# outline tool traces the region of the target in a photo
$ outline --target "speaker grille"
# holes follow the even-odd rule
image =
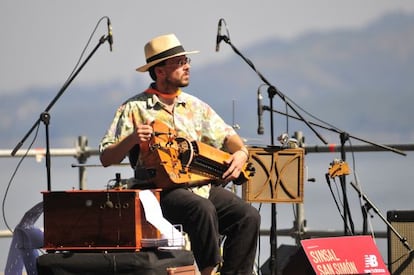
[[[303,184],[304,178],[303,174],[304,162],[304,149],[300,148],[294,149],[284,149],[268,147],[262,148],[258,147],[249,148],[249,161],[255,169],[255,173],[246,184],[243,184],[243,199],[252,202],[265,202],[274,203],[278,202],[295,203],[303,202]]]
[[[410,275],[414,274],[414,268],[413,255],[409,257],[407,248],[403,244],[397,236],[388,228],[387,232],[388,236],[388,267],[391,274],[395,274]],[[387,219],[398,233],[407,240],[408,243],[411,247],[414,243],[414,210],[395,210],[387,212]]]

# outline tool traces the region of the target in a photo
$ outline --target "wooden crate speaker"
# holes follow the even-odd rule
[[[304,177],[303,173],[304,167],[304,149],[300,148],[294,149],[281,149],[278,147],[249,147],[250,159],[248,161],[252,163],[255,170],[254,176],[250,178],[248,182],[242,186],[243,199],[250,202],[263,202],[274,203],[278,202],[293,203],[303,202],[303,187]]]
[[[397,236],[388,228],[387,232],[388,242],[388,267],[391,274],[395,274],[410,275],[414,274],[414,254],[408,255],[408,250],[403,244]],[[393,210],[387,212],[387,219],[399,234],[403,237],[405,237],[408,243],[411,247],[411,249],[414,244],[414,210]]]
[[[156,241],[160,238],[160,232],[146,220],[144,211],[139,198],[141,190],[75,190],[71,191],[43,192],[44,214],[44,249],[49,251],[66,250],[70,250],[74,251],[79,250],[124,250],[139,251],[149,240]],[[159,199],[159,190],[153,190],[154,195]]]

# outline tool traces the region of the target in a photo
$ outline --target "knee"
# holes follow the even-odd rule
[[[197,199],[187,203],[186,207],[181,213],[177,212],[177,215],[180,215],[183,222],[185,225],[193,227],[194,224],[198,225],[201,224],[205,225],[211,223],[215,223],[217,219],[217,215],[216,210],[213,204],[209,200],[203,199]]]
[[[200,217],[203,217],[211,219],[217,219],[217,215],[216,210],[213,204],[208,200],[201,200],[194,204],[193,206],[193,210],[196,215]]]

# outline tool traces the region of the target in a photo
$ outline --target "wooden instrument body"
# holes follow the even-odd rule
[[[147,180],[153,182],[157,188],[174,188],[182,186],[196,186],[211,183],[223,182],[222,175],[227,169],[228,165],[225,161],[231,157],[230,154],[201,142],[188,140],[177,136],[175,132],[162,122],[154,121],[153,123],[154,133],[152,138],[149,142],[140,144],[140,163],[146,171],[151,171]],[[238,183],[246,182],[252,171],[250,166],[247,163],[238,180]]]

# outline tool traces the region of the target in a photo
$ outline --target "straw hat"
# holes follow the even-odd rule
[[[158,36],[147,43],[144,48],[146,60],[147,64],[137,68],[136,70],[140,72],[148,71],[148,69],[156,64],[173,57],[178,56],[196,53],[200,51],[194,51],[186,52],[181,44],[175,35],[176,34],[168,34],[166,35]]]

